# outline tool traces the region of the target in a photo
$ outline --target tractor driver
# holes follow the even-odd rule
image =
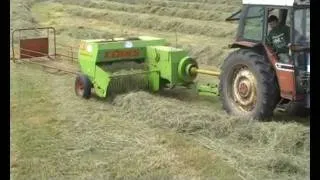
[[[276,16],[272,15],[268,18],[268,23],[271,28],[271,30],[268,35],[266,39],[266,44],[272,47],[273,49],[277,54],[279,58],[279,61],[283,63],[288,63],[290,62],[289,55],[289,49],[288,45],[290,42],[290,27],[286,26],[288,25],[283,25],[279,23],[279,19]]]

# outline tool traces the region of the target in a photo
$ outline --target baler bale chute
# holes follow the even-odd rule
[[[93,87],[97,96],[102,97],[106,97],[125,92],[141,89],[146,89],[155,92],[165,87],[186,86],[193,84],[197,74],[202,73],[217,76],[219,72],[204,70],[199,69],[197,62],[193,58],[189,57],[187,52],[182,49],[166,46],[165,39],[145,36],[134,38],[118,38],[107,40],[90,40],[82,41],[79,51],[79,58],[80,68],[82,73],[76,78],[75,87],[76,94],[85,98],[89,98],[91,94],[91,88]],[[202,91],[211,89],[203,87]]]

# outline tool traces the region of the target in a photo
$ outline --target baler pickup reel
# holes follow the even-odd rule
[[[186,51],[177,48],[166,46],[165,39],[146,36],[142,36],[135,38],[123,38],[92,40],[83,40],[80,45],[79,52],[79,61],[82,74],[77,76],[75,84],[75,90],[76,94],[85,98],[89,98],[91,94],[91,89],[94,88],[95,94],[100,97],[106,97],[125,92],[144,89],[154,92],[166,87],[183,86],[188,86],[193,83],[198,74],[206,74],[214,76],[218,76],[219,72],[204,70],[198,68],[198,64],[193,58],[189,57]],[[197,91],[215,95],[218,93],[216,86],[208,85],[199,85]]]

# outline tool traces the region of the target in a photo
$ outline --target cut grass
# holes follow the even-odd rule
[[[226,6],[225,4],[217,2],[218,3],[213,4],[194,2],[169,1],[167,0],[161,1],[163,0],[129,0],[131,1],[125,0],[107,0],[109,1],[127,4],[141,5],[141,4],[145,5],[146,4],[152,6],[171,7],[183,9],[196,10],[203,10],[215,12],[218,12],[218,14],[223,11],[232,13],[240,8],[241,2],[242,1],[237,1],[234,3],[228,3],[231,5]],[[101,0],[97,0],[97,2],[101,2]]]
[[[178,18],[170,18],[163,16],[149,15],[147,14],[131,13],[107,10],[109,11],[86,8],[79,8],[78,6],[70,5],[64,5],[64,11],[72,15],[81,16],[79,17],[87,18],[100,19],[106,21],[111,21],[125,26],[134,27],[144,28],[163,31],[188,33],[189,34],[193,34],[204,35],[214,37],[227,37],[234,36],[235,33],[233,24],[222,22],[214,22],[209,24],[206,20],[202,22],[200,21],[189,20]],[[139,16],[139,18],[136,17]]]
[[[79,179],[92,178],[150,178],[163,177],[172,178],[178,176],[183,178],[210,177],[237,179],[236,173],[247,179],[303,179],[308,177],[309,147],[309,129],[296,123],[283,123],[279,122],[261,123],[229,117],[221,111],[219,102],[206,106],[203,102],[189,101],[187,94],[179,93],[184,101],[152,95],[144,92],[131,93],[118,96],[113,102],[114,106],[102,101],[92,99],[88,101],[76,98],[73,91],[73,76],[56,76],[42,72],[37,68],[20,65],[13,65],[11,70],[12,74],[11,84],[12,144],[12,150],[15,154],[15,162],[11,164],[14,179],[29,178],[75,178]],[[215,151],[209,151],[197,146],[192,139],[197,140],[201,145]],[[224,158],[233,168],[228,167],[220,158]],[[171,129],[182,134],[178,135],[167,129]],[[184,138],[184,134],[194,135],[194,138],[188,136]]]
[[[117,108],[105,102],[97,100],[88,101],[77,98],[74,94],[72,85],[74,78],[67,75],[57,76],[48,74],[33,66],[16,64],[11,66],[11,92],[10,96],[11,102],[12,144],[11,148],[15,156],[14,160],[11,164],[12,179],[63,179],[67,178],[86,179],[90,178],[99,179],[188,179],[200,178],[207,179],[215,177],[219,179],[225,177],[229,179],[239,179],[234,169],[230,167],[218,157],[211,152],[200,146],[196,146],[190,138],[162,129],[150,127],[142,121],[122,117],[118,112]]]
[[[109,32],[95,29],[91,28],[85,28],[82,26],[78,26],[80,27],[76,27],[60,28],[57,32],[57,34],[61,36],[68,36],[75,39],[101,39],[103,38],[108,39],[114,37],[114,34],[113,34]]]
[[[55,25],[57,32],[63,34],[58,38],[58,42],[63,42],[68,43],[73,42],[74,46],[76,46],[76,42],[69,38],[66,40],[67,35],[72,36],[79,40],[87,37],[87,34],[92,34],[92,32],[99,32],[99,37],[106,35],[112,34],[119,37],[133,35],[131,36],[144,35],[156,36],[166,38],[171,46],[176,46],[176,35],[177,37],[177,45],[189,51],[189,54],[196,59],[201,64],[213,65],[218,67],[230,51],[230,50],[226,48],[229,43],[232,42],[232,38],[216,38],[178,33],[163,32],[149,29],[125,27],[109,22],[102,20],[104,19],[99,20],[91,18],[89,19],[83,19],[82,17],[72,16],[65,12],[62,14],[63,5],[55,3],[53,4],[42,3],[33,7],[33,12],[38,15],[37,20],[40,21],[47,26],[53,26],[52,22],[59,22],[59,24]],[[82,33],[75,37],[74,34],[78,34],[79,32]],[[93,31],[92,27],[96,27]],[[81,24],[81,30],[80,28],[79,24]]]
[[[227,115],[221,110],[219,106],[207,106],[192,102],[197,100],[190,101],[185,97],[185,102],[162,97],[155,96],[142,92],[131,93],[117,97],[114,101],[115,106],[119,106],[123,117],[144,121],[154,127],[170,128],[180,133],[192,134],[202,139],[201,143],[205,146],[209,148],[213,146],[215,151],[221,153],[221,157],[228,153],[228,159],[242,175],[248,178],[251,176],[257,179],[289,179],[293,177],[302,178],[307,177],[309,173],[309,149],[310,133],[309,128],[297,123],[292,123],[272,122],[264,123],[241,119]],[[206,137],[208,141],[204,141],[202,137]],[[209,145],[211,141],[214,145]]]
[[[31,1],[25,1],[14,0],[10,1],[10,31],[11,33],[14,29],[23,28],[33,27],[37,25],[37,24],[36,20],[32,17],[30,9],[31,9],[32,4],[36,2],[35,0]],[[23,35],[26,35],[35,36],[39,34],[36,32],[27,32],[27,34],[23,34],[22,37],[26,37]],[[10,35],[10,44],[11,44],[13,39],[12,39]],[[17,39],[14,39],[15,42],[17,42]]]
[[[162,16],[177,17],[191,19],[213,21],[222,21],[227,18],[231,14],[224,12],[219,13],[212,11],[197,10],[183,9],[169,7],[165,7],[152,5],[133,5],[122,3],[105,1],[97,2],[92,1],[88,0],[84,1],[69,0],[65,1],[66,0],[55,0],[55,2],[66,4],[78,5],[82,7],[86,7],[90,8],[110,10],[117,11],[121,11],[133,13],[150,14],[158,15]]]
[[[286,116],[275,116],[273,122],[260,123],[228,116],[221,109],[221,105],[217,98],[211,98],[210,102],[202,100],[188,91],[182,89],[160,92],[161,96],[142,92],[137,92],[121,95],[115,98],[112,105],[94,98],[87,101],[77,99],[73,93],[74,77],[70,76],[56,76],[42,72],[33,66],[13,65],[11,71],[10,97],[12,118],[11,123],[11,171],[13,179],[47,179],[51,178],[66,179],[211,179],[309,179],[310,145],[309,126],[297,122],[305,122],[309,120]],[[64,10],[65,6],[57,3],[41,3],[31,9],[34,16],[43,15],[34,19],[36,23],[58,26],[59,32],[59,38],[65,42],[81,38],[86,34],[91,37],[114,35],[122,35],[123,27],[102,18],[98,21],[80,16],[71,16]],[[192,34],[188,35],[179,36],[178,45],[187,48],[194,55],[203,56],[208,53],[208,58],[200,57],[201,66],[216,55],[225,56],[225,50],[220,51],[229,37],[225,39],[212,37],[201,36]],[[132,34],[143,33],[152,33],[169,38],[171,43],[175,44],[174,33],[126,26],[127,31]],[[194,3],[173,2],[181,5],[186,4],[201,4],[200,2]],[[30,11],[23,11],[24,16],[30,16]],[[135,1],[122,1],[128,4]],[[31,21],[30,17],[26,17],[27,22]],[[210,76],[207,81],[213,81]],[[14,18],[15,23],[20,19]],[[79,24],[85,28],[79,28]]]

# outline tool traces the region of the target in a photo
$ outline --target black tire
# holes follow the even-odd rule
[[[305,109],[304,103],[296,102],[291,102],[293,103],[289,103],[286,109],[287,114],[291,116],[306,117],[308,117],[310,114],[310,109],[306,108]]]
[[[86,99],[90,98],[91,94],[92,83],[91,82],[88,77],[88,76],[80,74],[81,75],[77,75],[75,82],[75,91],[76,95],[82,97]]]
[[[276,106],[279,95],[279,89],[277,85],[276,75],[269,61],[263,56],[255,52],[248,49],[241,49],[231,53],[223,63],[220,77],[219,90],[220,98],[223,104],[223,108],[227,113],[238,116],[260,120],[267,119],[271,117]],[[239,101],[239,97],[243,99],[245,103],[237,103],[235,99]],[[248,93],[253,100],[252,101],[246,101],[247,99]],[[243,104],[250,102],[248,107],[243,105]],[[247,80],[245,74],[249,74]]]

